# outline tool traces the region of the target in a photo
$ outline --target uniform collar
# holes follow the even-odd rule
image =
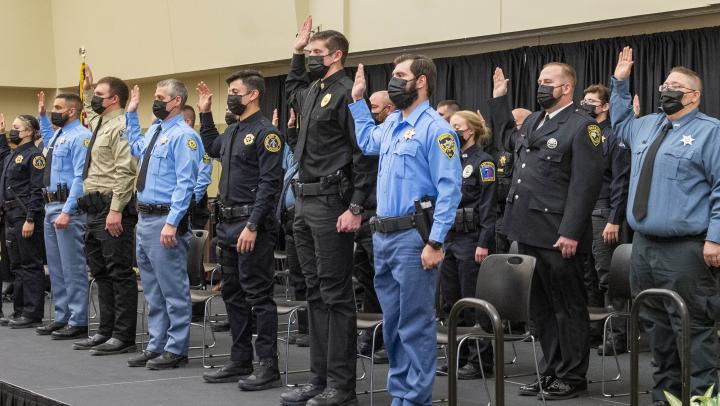
[[[114,111],[106,114],[102,116],[103,120],[104,121],[108,121],[126,113],[124,109],[118,109]]]
[[[167,120],[160,120],[159,125],[164,129],[162,130],[167,130],[176,125],[180,121],[183,119],[183,115],[180,113]]]
[[[600,130],[605,130],[611,127],[611,122],[609,118],[609,116],[607,119],[602,122],[598,123],[598,126],[602,129]]]
[[[559,109],[554,111],[551,113],[546,113],[547,117],[547,120],[551,119],[555,117],[568,108],[568,107],[573,105],[575,103],[571,101],[571,102],[563,107],[559,108]]]
[[[35,147],[35,143],[34,142],[30,142],[19,146],[15,148],[15,152],[18,153],[23,151],[32,147]]]
[[[699,113],[699,109],[695,108],[687,114],[679,119],[673,122],[673,128],[681,127],[682,126],[693,120]],[[665,121],[669,122],[666,115]]]
[[[463,155],[465,155],[470,156],[475,154],[475,153],[480,151],[480,146],[479,148],[478,144],[474,144],[471,146],[466,150],[460,153]]]
[[[244,124],[251,123],[255,121],[259,120],[262,114],[261,110],[258,110],[258,111],[249,116],[243,120],[238,122]]]
[[[330,86],[334,83],[341,79],[345,74],[344,68],[339,70],[327,78],[323,80],[322,78],[319,83],[323,85],[321,88],[323,89],[326,87]]]
[[[81,125],[79,119],[75,119],[75,120],[68,122],[62,129],[63,132],[67,132],[72,130],[77,127]]]
[[[401,124],[404,122],[413,127],[415,127],[417,122],[422,114],[428,109],[430,108],[429,101],[428,99],[417,106],[407,118],[403,120],[402,112],[401,110],[398,122]]]

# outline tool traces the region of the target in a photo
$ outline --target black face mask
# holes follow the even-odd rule
[[[464,131],[462,130],[455,130],[456,133],[458,137],[461,148],[467,143],[467,141],[464,137]]]
[[[161,120],[165,120],[171,112],[167,111],[167,106],[168,102],[163,101],[159,100],[154,100],[152,108],[153,112],[153,113],[157,118]]]
[[[554,98],[553,94],[555,87],[547,85],[538,85],[536,100],[542,109],[546,110],[551,108],[559,102],[559,98]]]
[[[328,55],[322,56],[313,55],[308,57],[308,72],[310,77],[313,81],[324,77],[328,71],[330,67],[324,64],[324,58]]]
[[[389,80],[387,91],[391,100],[398,110],[403,110],[413,104],[418,99],[418,93],[415,82],[416,79],[406,80],[394,77]],[[412,89],[407,89],[408,82],[413,82]]]
[[[103,98],[99,96],[93,96],[92,100],[91,101],[91,107],[93,111],[97,114],[102,114],[105,110],[106,109],[103,105],[104,98]]]
[[[57,127],[63,127],[68,122],[69,116],[66,116],[65,113],[53,112],[51,112],[50,119],[51,123]]]
[[[231,112],[226,112],[225,117],[225,121],[228,126],[233,125],[231,124],[237,123],[237,116]]]
[[[18,130],[12,129],[11,131],[10,129],[8,140],[11,144],[18,145],[21,141],[20,135]]]
[[[660,103],[660,108],[664,111],[666,115],[671,115],[676,113],[682,110],[685,106],[682,102],[682,98],[685,92],[679,91],[666,90],[661,92]]]
[[[227,101],[227,106],[229,111],[237,116],[241,116],[246,110],[246,105],[242,104],[241,100],[243,96],[239,95],[229,95]]]
[[[580,105],[580,109],[585,111],[587,113],[593,118],[597,118],[598,114],[597,112],[596,114],[596,106],[590,104],[582,103],[581,101]]]

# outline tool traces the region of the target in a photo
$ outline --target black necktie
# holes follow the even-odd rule
[[[643,162],[635,195],[634,200],[632,213],[637,221],[641,221],[646,217],[652,178],[656,156],[660,146],[672,128],[672,123],[669,123],[663,127],[661,132],[650,146]]]
[[[228,148],[225,149],[224,154],[221,158],[221,174],[220,185],[222,186],[220,189],[220,194],[221,202],[227,204],[229,203],[228,199],[230,192],[230,171],[231,159],[234,142],[239,130],[240,126],[236,125],[229,138],[228,143]]]
[[[144,190],[147,171],[152,150],[156,142],[157,138],[161,131],[161,127],[162,126],[158,125],[143,155],[143,158],[136,185],[137,192],[141,192]]]
[[[61,135],[63,130],[60,128],[49,146],[46,158],[46,164],[43,175],[43,183],[46,188],[50,185],[51,171],[52,160],[54,147],[58,139]]]
[[[92,149],[96,140],[98,132],[102,124],[103,116],[100,116],[97,124],[89,142],[87,149],[83,171],[83,180],[87,179],[90,164],[91,160],[91,155]]]
[[[296,146],[294,153],[295,161],[299,163],[301,161],[305,147],[306,141],[307,141],[308,131],[307,125],[304,125],[304,128],[300,127],[298,129],[298,138]],[[305,121],[309,124],[309,119],[320,92],[320,82],[315,82],[313,86],[309,91],[304,103],[310,103],[310,107],[307,107],[308,116]]]

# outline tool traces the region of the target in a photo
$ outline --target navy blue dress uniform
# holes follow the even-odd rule
[[[427,197],[434,201],[433,223],[428,238],[441,244],[453,226],[457,208],[461,199],[461,168],[456,136],[448,124],[426,101],[417,106],[407,118],[403,119],[402,113],[398,111],[391,114],[382,125],[376,127],[366,102],[362,100],[349,105],[355,122],[357,140],[364,154],[380,156],[376,195],[384,197],[378,201],[376,222],[386,222],[401,218],[409,219],[415,212],[415,202]],[[427,405],[431,403],[432,389],[436,368],[435,298],[437,279],[437,269],[423,270],[420,259],[425,243],[416,229],[411,226],[384,233],[377,227],[373,238],[375,269],[375,286],[384,314],[383,335],[389,358],[388,391],[393,397],[393,405]]]
[[[493,158],[489,153],[483,151],[479,145],[475,144],[461,152],[462,180],[462,198],[456,211],[454,224],[447,234],[445,248],[445,257],[440,267],[440,283],[444,300],[443,305],[445,314],[449,314],[452,307],[459,299],[466,297],[475,297],[479,266],[475,261],[476,248],[490,248],[494,244],[496,212],[497,167]],[[470,363],[464,370],[471,376],[473,371],[479,373],[480,366],[484,366],[486,370],[491,370],[494,361],[491,343],[481,340],[479,344],[481,355],[479,360],[475,344],[471,342],[461,350],[460,366]],[[471,311],[465,311],[463,325],[471,326],[477,323]],[[487,317],[479,316],[480,321],[489,332],[492,328]]]
[[[687,304],[691,320],[691,389],[694,394],[701,394],[712,385],[718,387],[717,364],[718,345],[715,324],[720,318],[720,306],[717,287],[717,269],[708,267],[704,261],[703,250],[705,241],[720,243],[720,133],[720,122],[695,109],[671,123],[664,113],[652,114],[636,119],[633,114],[628,81],[619,81],[613,77],[610,105],[613,127],[618,138],[630,148],[632,155],[627,217],[629,224],[635,232],[633,239],[631,287],[634,293],[650,288],[662,288],[676,290]],[[680,362],[676,338],[679,333],[679,324],[668,315],[675,312],[660,300],[650,300],[640,315],[650,339],[654,360],[658,365],[653,377],[655,383],[652,394],[654,400],[665,400],[663,390],[680,395]],[[655,154],[651,176],[640,176],[652,145],[664,135]],[[639,209],[643,202],[637,201],[640,188],[650,186],[644,213]]]
[[[128,112],[126,116],[127,124],[127,135],[133,157],[139,158],[140,167],[137,183],[137,202],[139,216],[136,232],[136,255],[145,297],[148,304],[148,323],[149,341],[144,355],[147,368],[158,369],[186,362],[191,316],[191,304],[187,271],[187,259],[189,240],[189,206],[193,197],[201,158],[204,152],[197,133],[184,122],[182,113],[149,126],[147,135],[143,136],[136,112]],[[176,228],[176,244],[172,247],[162,246],[161,241],[161,231],[167,224]]]
[[[222,296],[227,310],[233,341],[230,360],[248,371],[245,375],[252,373],[253,348],[252,337],[252,317],[256,317],[257,338],[254,343],[255,351],[261,362],[271,362],[273,368],[277,368],[277,308],[273,296],[273,251],[277,238],[279,225],[275,217],[275,210],[282,183],[283,140],[279,132],[259,110],[243,120],[229,125],[222,136],[217,131],[211,113],[200,113],[202,139],[209,157],[220,159],[222,169],[219,184],[219,201],[216,209],[219,262],[222,267]],[[246,227],[256,227],[257,235],[253,251],[240,254],[236,247],[239,236]]]
[[[0,181],[0,191],[3,203],[2,207],[7,251],[10,262],[10,270],[15,275],[13,288],[14,300],[14,312],[17,317],[8,324],[12,327],[21,328],[34,327],[41,322],[44,314],[45,278],[42,253],[44,252],[41,222],[43,218],[43,174],[46,164],[45,158],[32,141],[18,146],[12,151],[9,146],[5,134],[0,134],[0,159],[3,163]],[[34,233],[28,238],[21,236],[25,221],[35,223]]]
[[[298,137],[295,143],[290,143],[299,166],[299,180],[294,186],[296,200],[294,234],[297,252],[306,279],[310,334],[310,356],[311,382],[316,389],[326,388],[339,389],[343,394],[354,392],[356,372],[356,306],[354,300],[352,281],[353,265],[348,259],[353,255],[354,233],[337,232],[337,219],[352,205],[360,211],[368,193],[370,183],[364,167],[366,162],[355,142],[353,121],[347,106],[352,100],[350,93],[353,82],[342,69],[325,79],[311,82],[305,68],[305,55],[295,53],[286,81],[286,91],[289,103],[299,117]]]
[[[589,351],[589,321],[584,283],[584,261],[591,251],[592,236],[591,215],[602,181],[602,135],[600,129],[591,117],[571,104],[555,112],[551,118],[545,111],[534,112],[526,119],[515,142],[516,155],[512,185],[506,200],[505,230],[510,240],[518,241],[519,253],[536,257],[537,261],[531,291],[530,316],[543,350],[544,368],[541,373],[545,378],[543,388],[554,383],[571,385],[579,389],[586,385]],[[565,259],[559,250],[552,247],[562,235],[578,242],[576,253],[572,258]],[[534,395],[537,389],[528,391]]]

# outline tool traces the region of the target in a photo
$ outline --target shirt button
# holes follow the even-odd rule
[[[549,156],[547,156],[547,160],[550,160],[552,158]]]
[[[520,196],[516,194],[514,197],[514,198],[516,201],[519,197]]]
[[[544,212],[548,212],[548,208],[544,208]]]
[[[526,165],[524,162],[521,166],[521,168],[525,168],[526,166]]]
[[[527,151],[525,152],[528,152],[529,154],[530,150],[529,148],[525,150]]]
[[[523,181],[521,179],[518,179],[517,183],[519,184]]]

